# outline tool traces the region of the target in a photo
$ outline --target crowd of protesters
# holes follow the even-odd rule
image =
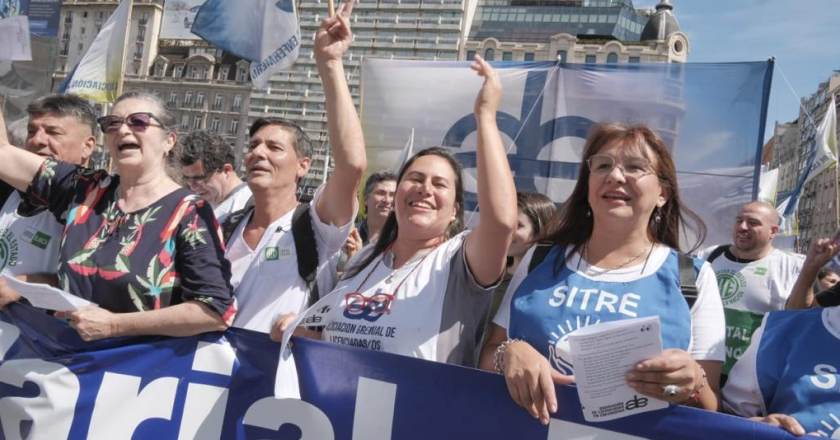
[[[832,386],[837,380],[840,289],[837,274],[824,268],[840,250],[836,237],[816,240],[804,258],[772,247],[780,219],[773,206],[759,201],[745,204],[733,220],[732,243],[697,250],[706,235],[702,220],[681,201],[673,158],[659,134],[644,126],[604,122],[593,126],[583,150],[577,185],[559,212],[548,196],[516,190],[495,118],[503,89],[494,68],[477,56],[471,67],[482,80],[475,100],[478,223],[464,231],[464,189],[461,166],[445,148],[427,148],[410,157],[395,173],[375,169],[362,188],[366,215],[359,223],[357,193],[367,168],[363,132],[347,84],[342,59],[353,40],[350,25],[352,0],[324,21],[316,33],[314,55],[326,97],[329,142],[336,169],[307,205],[297,202],[296,189],[309,170],[312,147],[306,132],[290,121],[263,117],[253,122],[241,181],[232,150],[218,135],[198,130],[178,140],[173,116],[157,96],[134,91],[120,96],[108,114],[97,119],[89,103],[72,95],[48,95],[27,106],[28,119],[8,126],[0,114],[0,230],[19,247],[14,261],[3,261],[5,273],[29,282],[48,283],[97,304],[62,314],[86,341],[129,335],[185,336],[234,326],[262,332],[279,341],[297,315],[330,294],[335,304],[322,329],[298,334],[344,345],[366,346],[341,332],[342,323],[373,316],[398,330],[399,336],[366,348],[502,373],[513,400],[545,425],[558,407],[553,385],[575,383],[567,336],[554,333],[559,322],[604,322],[657,315],[661,321],[664,352],[627,371],[626,382],[639,393],[671,403],[752,417],[796,433],[819,432],[821,417],[837,412],[840,400]],[[113,172],[88,169],[98,125],[113,163]],[[24,299],[0,280],[0,308]],[[679,232],[693,229],[697,242],[682,246]],[[167,171],[175,156],[180,167],[181,185]]]

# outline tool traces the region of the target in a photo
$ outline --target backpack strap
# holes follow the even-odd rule
[[[295,209],[292,220],[292,230],[297,256],[298,272],[301,277],[306,282],[309,293],[308,302],[309,307],[319,300],[319,294],[317,286],[318,252],[311,219],[310,206],[308,203],[301,203]]]
[[[242,209],[229,214],[221,224],[222,234],[223,241],[226,247],[227,247],[233,234],[241,221],[249,215],[253,209],[253,205],[251,204]]]
[[[728,249],[729,245],[721,245],[717,247],[707,256],[706,261],[711,264],[712,262],[720,256],[724,254],[727,249]]]
[[[551,249],[554,243],[550,241],[541,241],[543,242],[538,242],[534,251],[528,267],[528,272],[526,273],[531,273],[536,267],[544,261]]]
[[[293,236],[297,257],[298,273],[305,282],[309,293],[308,298],[308,306],[313,305],[319,298],[316,277],[319,263],[317,245],[313,230],[309,204],[301,203],[295,209],[293,214],[291,231]],[[239,225],[253,210],[253,204],[229,215],[221,225],[222,233],[225,246],[229,245],[231,237]]]
[[[690,309],[692,308],[696,301],[699,293],[696,282],[696,276],[693,258],[686,254],[682,253],[678,253],[680,284],[680,289]]]

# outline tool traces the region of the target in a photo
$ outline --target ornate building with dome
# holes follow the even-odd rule
[[[681,30],[670,0],[662,0],[653,11],[635,9],[632,0],[480,0],[464,43],[461,47],[461,59],[471,60],[476,53],[491,61],[560,61],[572,63],[635,63],[686,62],[690,49],[689,38]]]

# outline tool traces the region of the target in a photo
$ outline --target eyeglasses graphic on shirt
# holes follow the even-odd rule
[[[345,311],[352,314],[361,314],[367,310],[371,313],[380,314],[390,314],[391,305],[395,298],[393,295],[385,293],[377,293],[369,298],[357,292],[352,292],[345,295]]]

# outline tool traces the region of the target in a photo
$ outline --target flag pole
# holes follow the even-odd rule
[[[125,72],[126,60],[126,56],[130,53],[127,49],[129,40],[131,17],[133,10],[133,0],[122,0],[129,2],[128,9],[128,20],[127,24],[128,28],[125,32],[123,48],[123,53],[121,59],[121,64],[123,67],[120,71],[120,76],[119,74],[116,92],[116,97],[118,97],[122,94]]]

